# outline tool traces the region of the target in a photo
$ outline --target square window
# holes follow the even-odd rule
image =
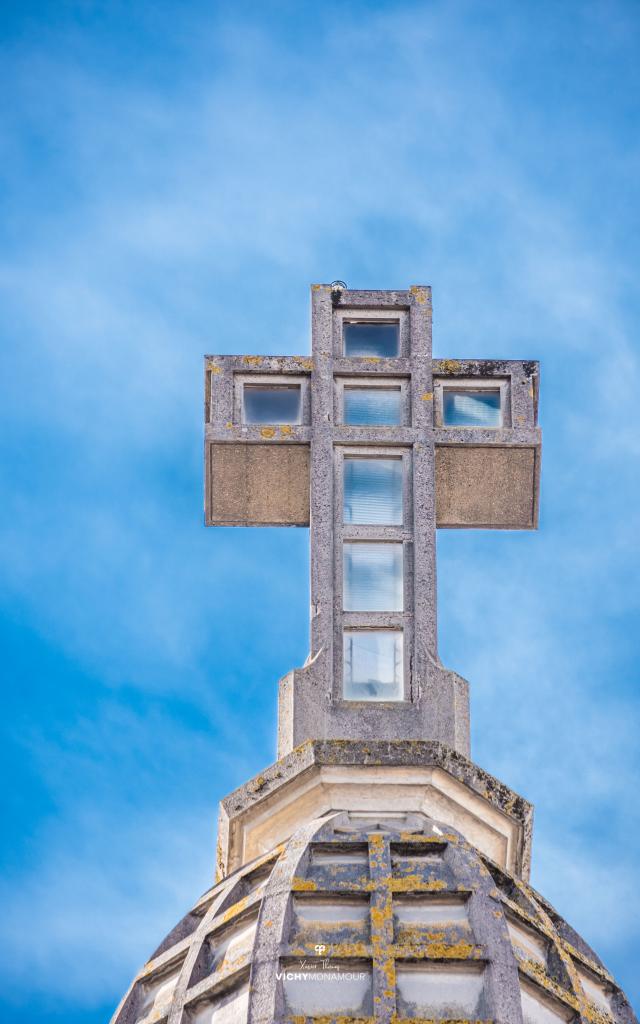
[[[402,393],[400,387],[344,387],[344,423],[352,425],[399,425],[402,421]]]
[[[486,388],[474,390],[470,388],[459,389],[443,388],[443,426],[464,426],[496,428],[502,424],[500,390]]]
[[[343,643],[343,695],[345,700],[378,701],[397,701],[403,699],[403,636],[401,631],[383,630],[364,630],[362,631],[345,631]]]
[[[344,459],[344,522],[358,524],[374,524],[403,525],[403,475],[402,458],[365,458],[349,457]]]
[[[299,385],[275,384],[243,384],[243,422],[259,424],[271,423],[284,424],[299,424],[301,420],[301,390]]]
[[[343,560],[344,570],[344,611],[403,611],[403,558],[402,543],[374,543],[356,542],[344,544]]]
[[[344,354],[348,357],[369,357],[386,358],[397,357],[399,353],[399,322],[369,321],[370,322],[345,321],[343,326]]]

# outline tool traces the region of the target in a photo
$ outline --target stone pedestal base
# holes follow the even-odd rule
[[[424,741],[368,741],[330,740],[306,742],[220,802],[217,869],[219,879],[288,839],[304,823],[335,811],[354,811],[375,817],[416,811],[449,823],[483,854],[518,878],[529,879],[533,807],[524,799],[464,757],[439,743]]]

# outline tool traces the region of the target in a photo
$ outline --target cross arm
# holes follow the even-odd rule
[[[309,524],[310,448],[312,437],[311,387],[313,360],[307,356],[210,355],[205,357],[205,516],[206,525],[262,525],[305,526]],[[541,440],[537,420],[539,367],[536,361],[433,359],[433,392],[414,397],[414,402],[430,404],[436,453],[436,525],[440,528],[533,529],[537,527]],[[299,401],[297,422],[251,422],[244,404],[245,389],[266,387],[296,391]],[[500,423],[487,426],[451,425],[446,412],[452,395],[483,395],[500,393]],[[343,425],[337,401],[332,427],[337,444],[371,443],[370,429]],[[396,429],[395,443],[411,444],[418,440],[414,426]],[[356,368],[350,361],[351,373],[379,375],[380,367],[362,360]],[[410,373],[404,359],[394,360],[394,374]],[[338,361],[338,371],[346,372],[345,360]]]
[[[433,403],[436,476],[436,526],[442,528],[536,529],[538,524],[541,436],[538,419],[539,365],[536,361],[433,359]],[[464,413],[464,402],[476,403],[479,411],[474,425],[461,423],[465,415],[456,414],[456,401]],[[494,412],[490,400],[493,395],[496,401]]]

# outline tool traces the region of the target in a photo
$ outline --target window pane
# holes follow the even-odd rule
[[[403,562],[402,543],[367,543],[344,543],[344,611],[403,611]]]
[[[398,631],[378,631],[368,630],[359,632],[349,631],[344,633],[343,697],[347,700],[403,700],[403,652],[402,633]]]
[[[493,390],[486,389],[474,391],[469,389],[456,390],[445,388],[443,392],[443,420],[445,426],[473,426],[496,427],[501,426],[500,393],[499,389]]]
[[[345,322],[343,327],[344,347],[345,356],[382,357],[393,357],[399,355],[399,323],[369,322]]]
[[[243,421],[247,423],[289,423],[296,424],[301,422],[301,391],[299,385],[245,385],[243,389]]]
[[[384,388],[344,387],[344,420],[345,424],[364,425],[397,425],[401,423],[401,388]]]
[[[403,517],[402,484],[402,459],[368,458],[345,458],[344,463],[344,523],[402,525]]]

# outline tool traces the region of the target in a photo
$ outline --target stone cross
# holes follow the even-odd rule
[[[439,662],[437,650],[436,591],[436,528],[536,529],[539,486],[540,432],[537,426],[538,364],[532,361],[432,359],[430,287],[414,286],[405,291],[355,291],[338,282],[312,285],[312,356],[207,356],[205,362],[205,513],[207,525],[310,525],[311,579],[310,653],[305,665],[280,680],[278,752],[279,758],[307,739],[436,740],[469,756],[468,683]]]

